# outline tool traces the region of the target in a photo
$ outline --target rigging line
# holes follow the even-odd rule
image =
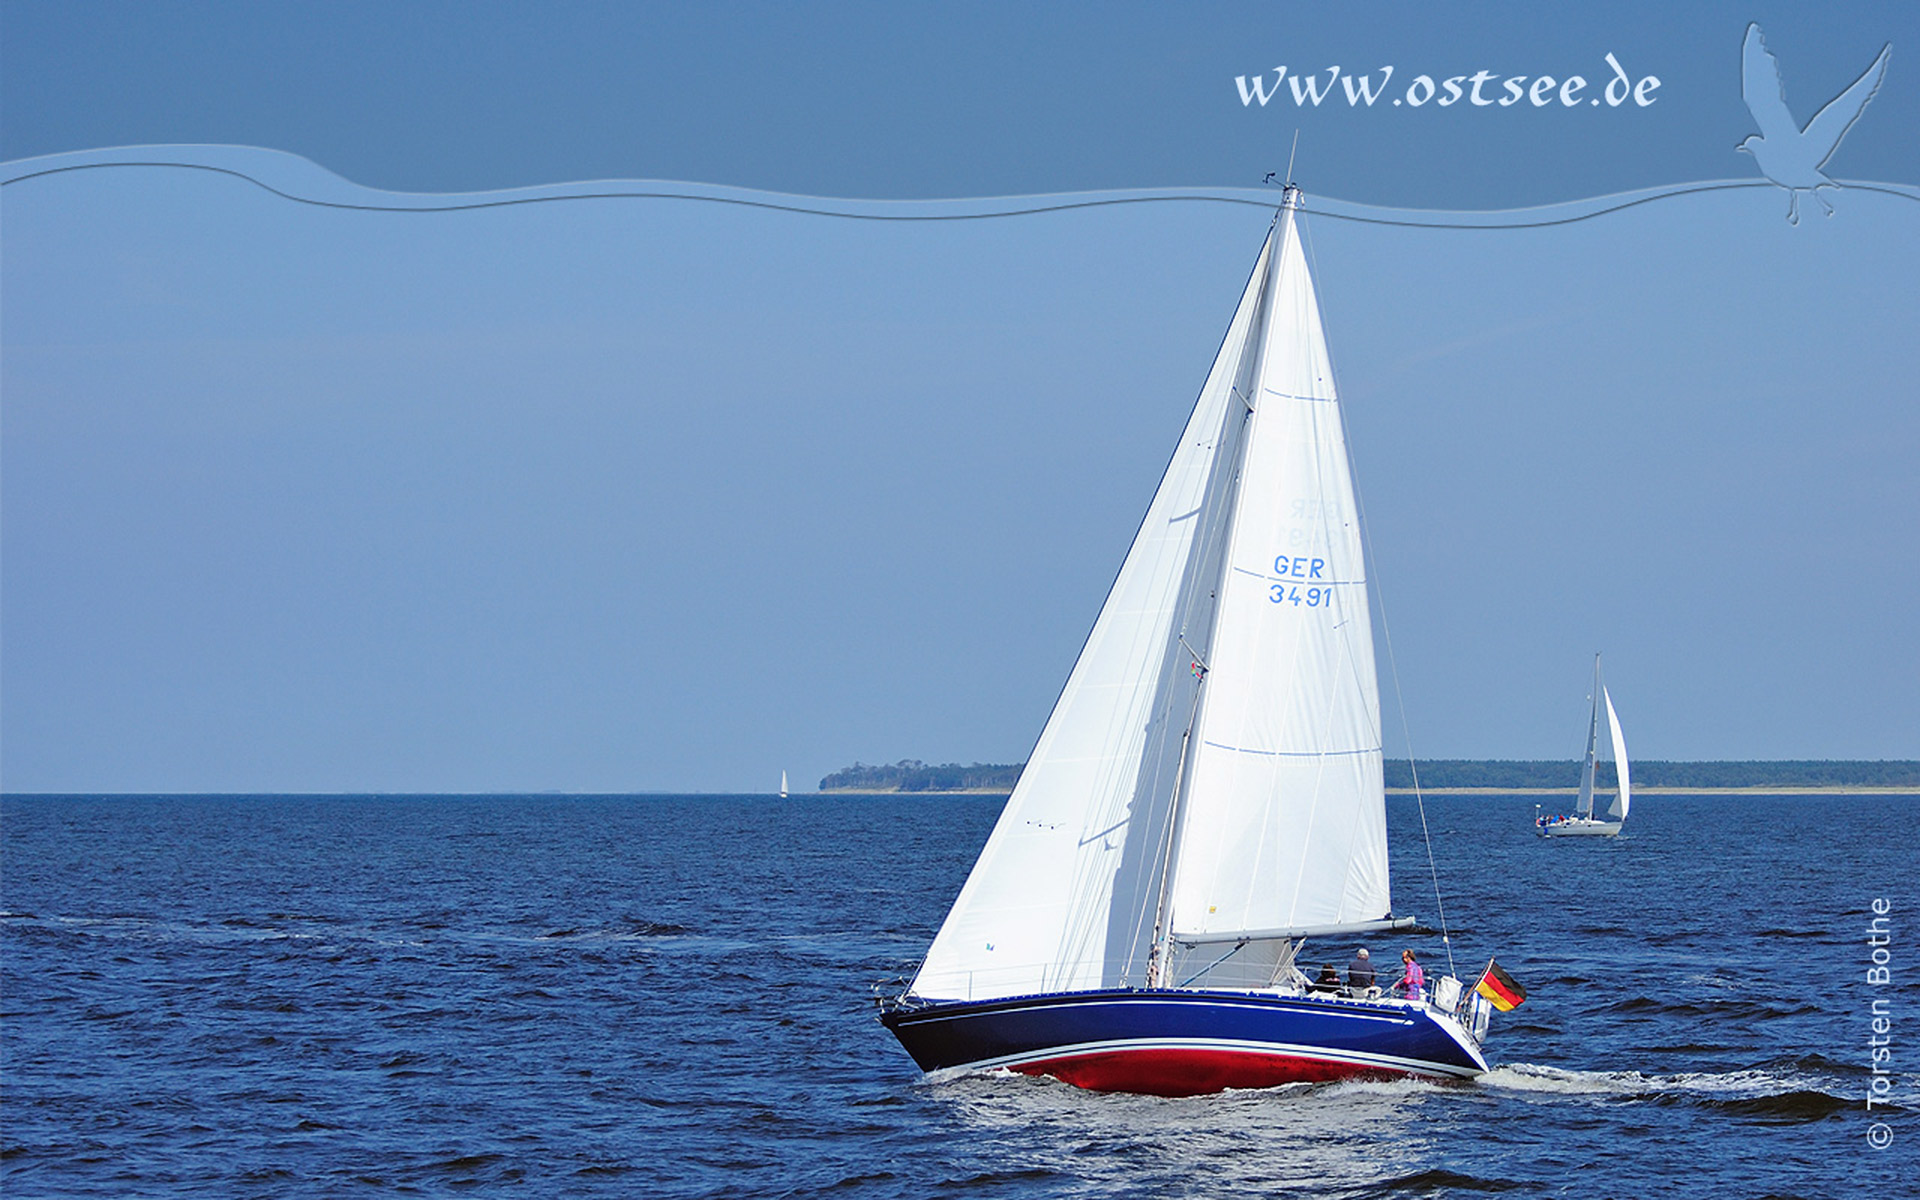
[[[1020,782],[1015,784],[1015,797],[1020,796],[1020,787],[1027,777],[1027,771],[1039,757],[1042,747],[1047,745],[1048,731],[1062,704],[1067,702],[1076,674],[1071,671],[1056,696],[1047,723],[1036,738],[1027,758],[1027,767],[1022,769]],[[1157,500],[1161,488],[1166,487],[1175,470],[1179,468],[1182,452],[1185,447],[1185,432],[1183,431],[1180,444],[1174,450],[1162,472],[1160,484],[1154,494]],[[1158,909],[1156,909],[1156,922],[1152,930],[1154,941],[1149,953],[1148,964],[1148,984],[1153,986],[1159,939]],[[993,852],[1000,843],[1002,828],[997,822],[981,854],[981,862],[985,861],[989,853]],[[1099,620],[1097,616],[1086,635],[1078,653],[1082,656],[1086,654],[1100,628]],[[1136,542],[1143,536],[1154,511],[1151,500],[1140,520],[1134,536]],[[1136,925],[1133,940],[1129,943],[1127,971],[1130,975],[1137,951],[1139,929]],[[1109,597],[1125,574],[1127,560],[1123,558],[1122,562],[1108,588]],[[1230,320],[1228,329],[1223,335],[1220,348],[1215,355],[1225,350],[1234,335],[1234,325]],[[1243,289],[1243,295],[1247,287],[1252,287],[1259,273],[1264,267],[1264,261],[1257,262]],[[1155,871],[1153,864],[1143,855],[1137,870],[1142,875]],[[1157,873],[1160,879],[1161,899],[1165,899],[1166,866],[1164,862]],[[1197,412],[1201,404],[1206,403],[1207,385],[1203,383],[1200,394],[1195,403]],[[1181,756],[1179,763],[1183,763],[1189,738],[1183,735],[1180,742]],[[1163,765],[1160,753],[1156,750],[1154,767],[1156,779]],[[1190,593],[1182,598],[1182,611],[1189,610],[1192,597]],[[1231,407],[1223,399],[1220,420],[1225,423],[1226,410]],[[1178,773],[1180,766],[1176,764],[1175,801],[1170,801],[1170,806],[1177,801]],[[1170,717],[1175,705],[1175,698],[1169,698],[1167,711]],[[1217,428],[1214,435],[1216,444],[1223,434],[1222,428]],[[1203,527],[1197,527],[1194,537],[1201,538],[1205,532]],[[1200,502],[1204,509],[1209,491],[1203,492]],[[1251,322],[1258,320],[1256,316],[1249,318],[1250,328],[1254,327]],[[1010,809],[1016,799],[1010,797],[1008,804]],[[960,899],[955,901],[955,910],[959,909]],[[940,929],[944,933],[947,927],[944,921]],[[1169,824],[1172,824],[1172,811],[1170,807]],[[962,898],[966,897],[966,890],[962,888]],[[971,971],[969,977],[971,988]],[[1190,714],[1189,725],[1192,719]]]
[[[982,220],[1134,204],[1191,202],[1232,204],[1272,209],[1271,202],[1225,195],[1126,196],[1036,204],[982,213],[890,214],[837,211],[822,206],[725,196],[707,196],[668,191],[599,191],[546,196],[527,196],[433,204],[382,204],[314,199],[283,190],[238,169],[198,163],[157,160],[74,164],[32,172],[0,180],[0,188],[65,173],[120,168],[171,168],[227,176],[247,182],[277,197],[300,204],[327,209],[392,213],[438,213],[500,208],[578,200],[686,200],[844,219],[892,222],[926,222]],[[1677,185],[1669,189],[1575,215],[1553,219],[1494,222],[1421,221],[1323,211],[1314,214],[1327,219],[1397,227],[1466,230],[1534,229],[1573,224],[1660,200],[1709,191],[1778,186],[1765,179]],[[1846,182],[1837,186],[1920,201],[1920,196],[1892,187],[1863,182]]]
[[[1166,918],[1167,882],[1174,846],[1180,782],[1190,744],[1203,674],[1194,686],[1194,703],[1179,741],[1161,849],[1154,857],[1142,852],[1136,869],[1135,886],[1156,878],[1146,977],[1148,987],[1159,986],[1162,920]],[[1184,646],[1188,623],[1193,618],[1203,580],[1195,564],[1207,561],[1216,534],[1204,517],[1216,511],[1217,475],[1209,465],[1190,515],[1196,518],[1188,560],[1175,596],[1177,635]],[[1243,341],[1227,382],[1229,393],[1212,425],[1211,440],[1208,444],[1208,463],[1217,461],[1228,441],[1232,424],[1228,419],[1231,398],[1245,395],[1248,374],[1245,339],[1259,337],[1267,298],[1259,294],[1244,328],[1240,327],[1237,307],[1214,357],[1217,365],[1238,333]],[[1153,763],[1150,791],[1136,794],[1158,796],[1166,764],[1167,734],[1156,735],[1151,751]],[[1263,251],[1243,287],[1243,302],[1249,288],[1266,286],[1259,282],[1269,266],[1269,250],[1263,242]],[[1179,696],[1169,684],[1164,709],[1165,731],[1173,728]],[[1131,978],[1139,947],[1140,924],[1136,923],[1128,948],[1126,977]],[[1199,418],[1213,380],[1211,371],[1189,419],[1189,428]],[[1181,453],[1177,449],[1163,476],[1162,487],[1166,487]],[[1172,657],[1163,661],[1163,672],[1172,670]]]
[[[1200,523],[1182,591],[1180,645],[1193,652],[1184,635],[1200,601],[1202,589],[1207,589],[1207,639],[1210,651],[1219,630],[1220,602],[1234,534],[1233,514],[1244,473],[1255,410],[1250,404],[1244,414],[1223,413],[1202,502],[1210,515],[1220,514],[1217,519]],[[1187,817],[1185,798],[1189,796],[1195,736],[1208,692],[1206,665],[1203,661],[1180,750],[1169,806],[1168,839],[1160,877],[1154,930],[1155,942],[1149,961],[1149,985],[1157,985],[1171,967],[1172,889],[1178,880],[1178,861],[1183,849]],[[1260,293],[1246,327],[1234,370],[1235,389],[1244,380],[1247,389],[1236,392],[1244,398],[1257,390],[1280,253],[1271,230],[1255,267]],[[1219,565],[1208,567],[1217,548]]]
[[[1366,573],[1379,603],[1382,630],[1396,701],[1407,749],[1407,758],[1427,855],[1441,933],[1448,960],[1448,974],[1457,977],[1452,948],[1422,794],[1412,750],[1412,740],[1393,648],[1384,595],[1384,585],[1378,559],[1371,542],[1370,523],[1365,516],[1363,490],[1359,484],[1351,438],[1344,439],[1349,475],[1353,480],[1356,511],[1366,555],[1373,565]],[[1327,357],[1336,396],[1343,393],[1336,358],[1329,349]],[[1314,275],[1320,274],[1309,229],[1304,240]],[[1324,321],[1321,336],[1326,337]]]
[[[1178,638],[1179,644],[1185,649],[1195,665],[1203,672],[1210,672],[1211,668],[1203,657],[1190,646],[1183,633]]]
[[[1204,676],[1195,688],[1186,731],[1181,738],[1181,751],[1176,764],[1173,795],[1169,801],[1166,832],[1166,850],[1161,860],[1153,935],[1147,967],[1147,987],[1160,987],[1170,968],[1169,958],[1172,952],[1170,940],[1172,918],[1170,889],[1174,858],[1178,851],[1180,828],[1180,794],[1191,744],[1193,725],[1198,713],[1200,698],[1205,683]]]
[[[1249,943],[1244,940],[1235,945],[1225,954],[1176,986],[1182,988],[1186,987],[1207,974],[1213,969],[1235,955]]]
[[[1577,743],[1581,748],[1580,754],[1576,756],[1578,761],[1583,761],[1584,750],[1587,738],[1584,735]],[[1593,699],[1592,693],[1586,699],[1591,706]],[[1591,733],[1591,712],[1590,715],[1590,728],[1589,733]]]

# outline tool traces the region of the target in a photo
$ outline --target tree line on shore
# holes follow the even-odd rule
[[[1920,760],[1872,760],[1688,761],[1636,760],[1631,764],[1634,784],[1648,788],[1867,787],[1920,787]],[[1578,787],[1580,764],[1572,760],[1415,760],[1413,764],[1403,760],[1385,762],[1385,783],[1388,788],[1410,788],[1416,769],[1422,789],[1554,789]],[[1012,791],[1023,764],[930,764],[910,759],[887,765],[853,764],[821,779],[819,791],[901,792]],[[1611,786],[1610,771],[1603,771],[1602,786]]]

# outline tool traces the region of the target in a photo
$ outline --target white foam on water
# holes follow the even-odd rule
[[[1803,1090],[1823,1090],[1819,1080],[1796,1078],[1752,1068],[1723,1073],[1693,1072],[1662,1076],[1633,1071],[1582,1071],[1525,1063],[1501,1064],[1476,1080],[1479,1085],[1515,1091],[1556,1094],[1642,1098],[1665,1094],[1695,1094],[1738,1099],[1772,1096]]]
[[[938,1087],[959,1080],[972,1078],[983,1079],[1029,1079],[1033,1078],[1004,1067],[992,1068],[983,1070],[964,1065],[934,1069],[923,1074],[920,1080],[921,1084]]]
[[[1396,1098],[1441,1091],[1447,1086],[1431,1079],[1409,1076],[1385,1079],[1357,1078],[1338,1080],[1319,1086],[1320,1093],[1329,1096],[1372,1096]]]

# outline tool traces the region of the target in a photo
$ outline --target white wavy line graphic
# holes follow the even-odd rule
[[[206,172],[238,179],[291,202],[327,208],[389,213],[438,213],[573,201],[641,200],[703,202],[835,218],[889,221],[956,221],[1028,216],[1135,204],[1220,203],[1275,209],[1281,194],[1272,188],[1177,187],[1122,189],[1013,196],[896,200],[823,197],[694,182],[651,180],[586,181],[467,193],[415,193],[388,191],[357,184],[299,155],[256,147],[220,145],[148,145],[87,150],[0,162],[0,188],[82,172],[168,169]],[[1495,210],[1425,210],[1382,207],[1308,194],[1302,208],[1323,218],[1402,227],[1450,229],[1531,229],[1583,221],[1663,200],[1704,192],[1774,188],[1770,180],[1756,178],[1678,183],[1535,207]],[[1920,186],[1870,181],[1844,181],[1842,187],[1920,201]]]

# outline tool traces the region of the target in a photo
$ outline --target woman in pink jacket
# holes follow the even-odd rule
[[[1418,1002],[1424,1000],[1424,973],[1411,949],[1403,950],[1402,959],[1404,966],[1403,977],[1392,986],[1394,991],[1403,993],[1406,999]]]

